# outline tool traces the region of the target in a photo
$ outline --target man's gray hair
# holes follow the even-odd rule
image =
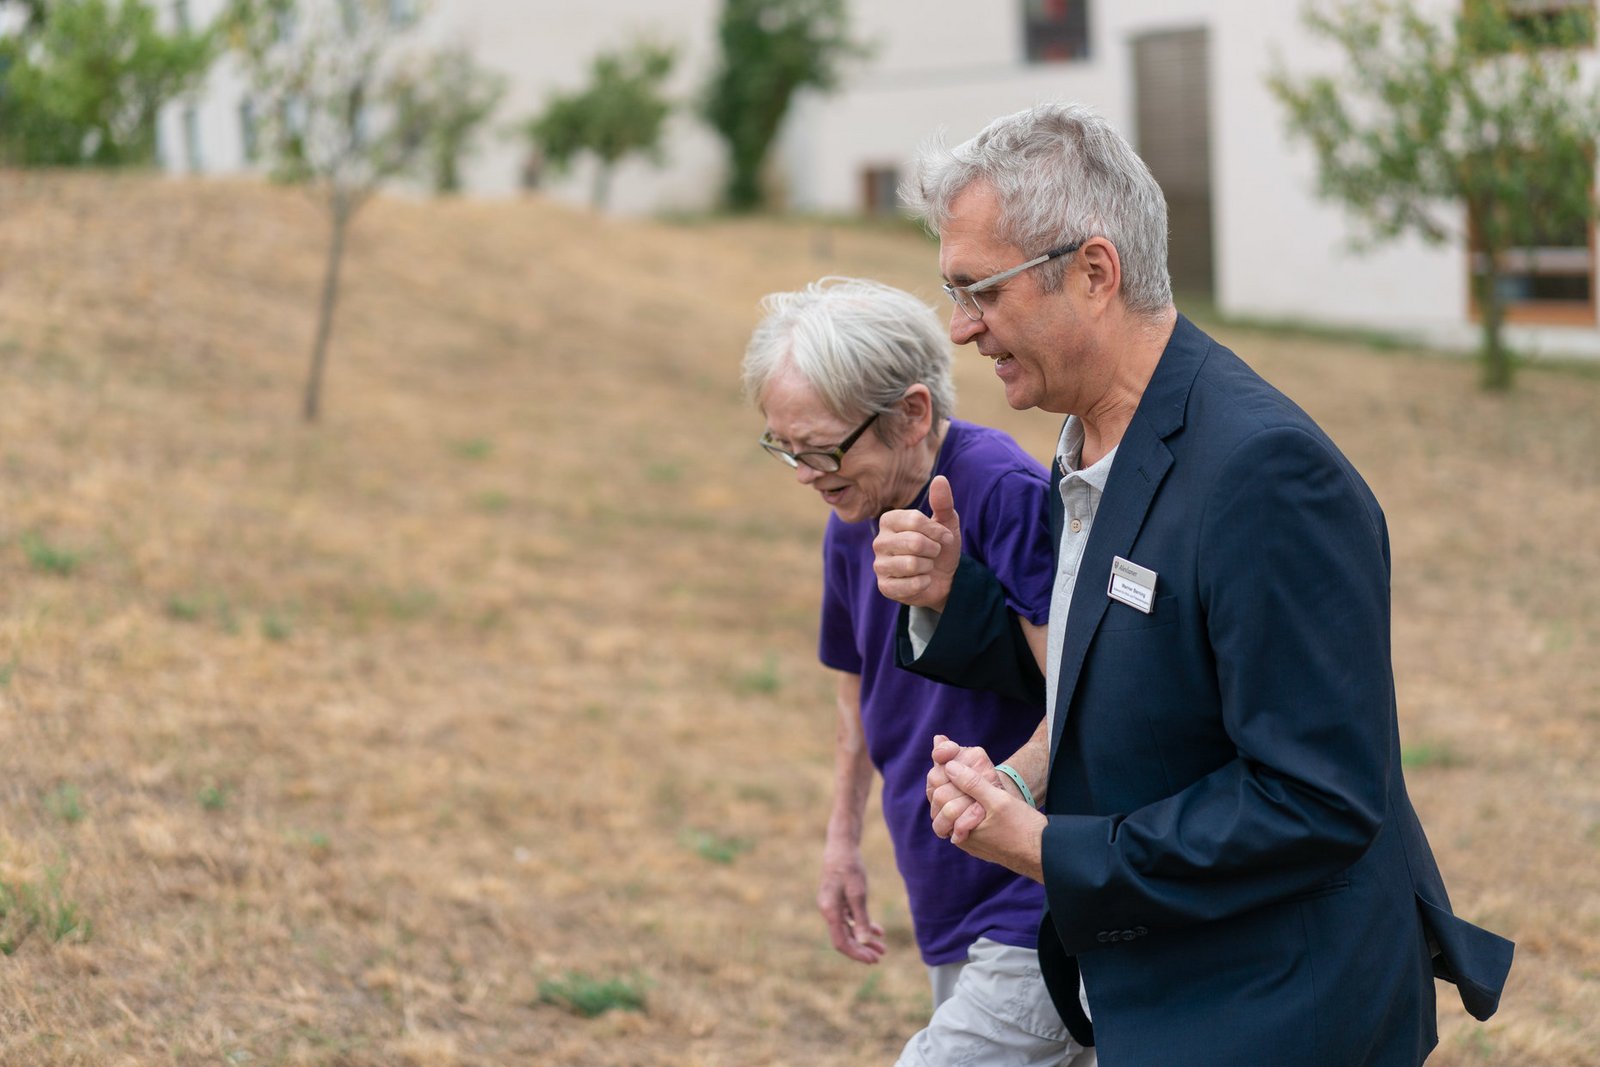
[[[951,150],[940,135],[924,145],[899,193],[902,199],[931,232],[938,233],[948,222],[953,201],[977,182],[994,190],[1000,205],[997,237],[1033,256],[1076,240],[1102,235],[1116,247],[1122,268],[1122,295],[1131,312],[1153,316],[1173,303],[1167,262],[1168,240],[1166,201],[1147,166],[1121,135],[1102,118],[1083,106],[1051,102],[996,119],[975,137]],[[1066,260],[1054,260],[1038,268],[1044,291],[1055,291],[1065,274]]]
[[[791,366],[816,391],[829,411],[843,420],[874,413],[886,416],[873,427],[885,441],[896,441],[901,426],[892,417],[909,386],[920,383],[930,389],[934,426],[953,414],[955,399],[949,344],[936,312],[909,292],[868,280],[831,276],[814,281],[799,291],[771,293],[760,302],[765,315],[748,343],[742,369],[744,390],[748,400],[757,404],[771,381]]]

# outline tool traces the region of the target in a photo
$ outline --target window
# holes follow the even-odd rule
[[[1089,57],[1088,0],[1024,0],[1024,43],[1026,60],[1031,63],[1040,63],[1084,60]]]
[[[869,166],[862,170],[862,204],[864,213],[870,216],[886,216],[898,214],[900,205],[898,194],[899,174],[895,166]]]
[[[1505,0],[1510,21],[1519,31],[1537,39],[1546,38],[1554,32],[1562,21],[1569,19],[1585,28],[1586,36],[1592,44],[1594,28],[1594,0]]]
[[[1481,54],[1494,54],[1530,47],[1539,48],[1592,47],[1595,41],[1596,15],[1595,0],[1464,0],[1465,32],[1470,35],[1469,44]],[[1492,17],[1482,22],[1472,18],[1474,14],[1497,10],[1504,15],[1504,22]]]
[[[1536,222],[1533,243],[1510,249],[1503,254],[1500,290],[1504,298],[1508,322],[1593,325],[1596,321],[1594,225],[1591,221],[1579,219],[1562,226]],[[1477,231],[1473,230],[1469,258],[1469,282],[1489,265]],[[1530,216],[1539,221],[1540,193],[1536,189],[1529,194]],[[1474,320],[1482,316],[1474,291],[1471,310]]]

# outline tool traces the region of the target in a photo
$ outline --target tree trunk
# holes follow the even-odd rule
[[[599,161],[597,167],[591,187],[591,207],[598,212],[603,213],[607,211],[612,174],[614,165],[604,161]]]
[[[1511,354],[1504,344],[1503,329],[1505,314],[1505,300],[1501,284],[1504,278],[1496,254],[1488,253],[1485,257],[1488,264],[1486,270],[1477,275],[1478,301],[1482,327],[1481,384],[1486,391],[1505,392],[1512,388],[1513,370]]]
[[[731,168],[725,189],[725,208],[736,213],[748,213],[756,211],[761,205],[762,195],[760,176],[761,156],[750,159],[748,154],[735,149],[732,153]]]
[[[304,395],[303,415],[306,422],[315,422],[319,418],[321,385],[336,303],[345,238],[352,211],[343,194],[334,193],[331,214],[331,233],[310,368]]]

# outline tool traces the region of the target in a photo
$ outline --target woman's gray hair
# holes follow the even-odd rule
[[[949,344],[936,312],[909,292],[868,280],[829,276],[816,281],[797,291],[768,294],[760,303],[765,314],[748,343],[742,367],[745,396],[756,405],[773,379],[791,367],[814,389],[830,412],[844,420],[871,414],[883,415],[874,428],[886,442],[896,441],[901,426],[894,415],[908,387],[920,383],[930,389],[935,427],[954,413],[955,399]]]
[[[1165,198],[1145,163],[1107,121],[1081,105],[1048,103],[996,119],[972,139],[950,150],[941,135],[924,145],[899,193],[905,205],[935,234],[947,224],[953,202],[969,187],[979,182],[995,191],[1000,207],[997,237],[1033,256],[1076,240],[1102,235],[1116,247],[1122,268],[1122,296],[1131,311],[1150,316],[1169,308],[1173,300],[1167,262],[1168,228]],[[1044,291],[1054,291],[1063,279],[1068,261],[1059,258],[1037,268]]]

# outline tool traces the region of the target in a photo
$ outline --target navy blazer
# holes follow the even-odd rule
[[[1454,982],[1468,1011],[1481,1020],[1495,1011],[1513,956],[1510,941],[1456,918],[1403,780],[1390,654],[1389,551],[1384,514],[1360,476],[1309,416],[1181,315],[1119,448],[1082,559],[1068,617],[1057,697],[1042,852],[1048,910],[1041,932],[1041,967],[1064,1017],[1075,1015],[1080,967],[1103,1067],[1131,1065],[1416,1065],[1437,1043],[1434,977]],[[1038,695],[1043,683],[1001,592],[981,564],[964,556],[933,641],[914,663],[902,631],[901,665],[944,682]],[[1153,610],[1147,614],[1107,597],[1113,557],[1122,557],[1157,573]],[[1049,522],[1058,548],[1062,520],[1060,494],[1052,491]]]

